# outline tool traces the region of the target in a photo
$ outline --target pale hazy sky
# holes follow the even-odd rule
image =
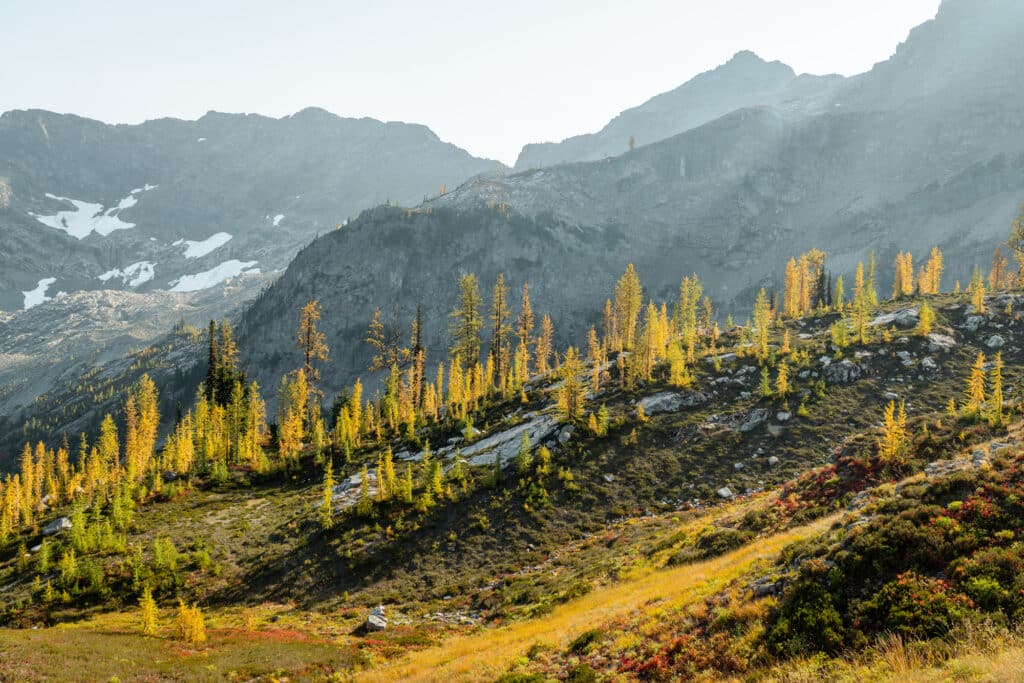
[[[940,0],[633,0],[627,3],[602,0],[317,0],[163,0],[0,0],[0,110],[38,108],[75,113],[110,122],[135,122],[165,116],[193,119],[210,110],[285,115],[314,104],[340,114],[428,124],[440,137],[474,153],[512,163],[523,143],[555,140],[598,129],[614,115],[725,61],[742,48],[791,65],[798,72],[856,74],[887,58],[912,27],[935,16]]]

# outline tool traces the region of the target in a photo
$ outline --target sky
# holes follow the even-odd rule
[[[634,0],[628,3],[599,0],[516,0],[509,2],[470,0],[163,0],[4,0],[0,31],[0,110],[39,108],[82,115],[113,123],[132,123],[169,116],[194,120],[210,110],[283,116],[314,105],[341,115],[426,124],[443,139],[476,154],[512,164],[524,143],[558,140],[599,129],[619,112],[725,62],[739,50],[752,50],[766,60],[782,60],[800,73],[860,74],[891,55],[912,27],[934,17],[940,0]]]

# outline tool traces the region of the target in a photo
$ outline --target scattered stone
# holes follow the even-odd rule
[[[752,595],[755,599],[773,596],[781,594],[782,590],[782,583],[766,577],[763,577],[749,585]]]
[[[1005,344],[1005,339],[1001,335],[995,334],[997,335],[993,335],[985,342],[987,347],[991,349],[998,349],[1002,348]]]
[[[717,490],[717,494],[720,498],[724,499],[728,499],[733,497],[734,495],[729,487],[725,486]]]
[[[918,308],[909,308],[878,316],[868,324],[873,327],[889,327],[893,325],[901,329],[910,329],[917,326],[919,322],[919,312]]]
[[[43,536],[51,536],[72,529],[72,521],[67,517],[62,516],[49,523],[43,530]]]
[[[384,610],[382,606],[378,605],[368,616],[365,623],[366,630],[371,631],[384,631],[387,627],[387,620],[384,614]]]
[[[768,420],[769,412],[765,409],[755,409],[748,414],[745,422],[739,427],[739,431],[746,433],[752,431]]]
[[[939,369],[938,365],[935,360],[929,357],[926,357],[921,360],[921,367],[926,370],[935,372]]]
[[[972,315],[967,317],[964,324],[964,328],[969,332],[974,333],[984,324],[985,320],[984,316]]]
[[[781,461],[778,457],[773,455],[768,458],[768,463],[771,467],[776,465]]]
[[[894,401],[899,399],[899,395],[894,392],[888,391],[883,394],[883,398],[890,401]]]
[[[833,363],[827,366],[824,373],[826,381],[831,384],[848,384],[857,381],[862,376],[863,372],[860,366],[847,359],[837,363]]]
[[[559,431],[557,439],[560,444],[564,444],[568,442],[571,438],[575,430],[575,428],[571,425],[567,425]]]
[[[693,408],[707,403],[711,398],[706,392],[665,392],[645,397],[638,402],[648,416],[663,413],[677,412],[683,408]]]
[[[792,416],[790,412],[786,411],[779,411],[776,415],[776,420],[779,422],[786,422],[790,420]]]
[[[832,362],[832,358],[828,356],[822,356],[819,360],[823,367],[828,367]]]
[[[734,464],[734,469],[738,471],[745,469],[745,464],[742,462],[737,462],[735,463]]]
[[[612,483],[614,482],[616,478],[614,474],[608,473],[603,474],[603,479],[608,483]]]

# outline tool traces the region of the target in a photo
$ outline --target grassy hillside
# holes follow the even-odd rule
[[[236,465],[226,477],[186,476],[139,501],[122,531],[81,510],[73,530],[43,541],[42,526],[68,509],[52,510],[0,548],[3,641],[11,648],[0,677],[56,677],[74,660],[90,662],[76,677],[85,680],[104,675],[162,680],[285,675],[307,679],[359,672],[370,680],[523,677],[552,678],[807,677],[812,670],[856,677],[857,666],[884,673],[897,644],[877,645],[903,604],[870,602],[892,582],[912,581],[914,590],[950,589],[937,620],[910,610],[898,635],[915,667],[942,666],[972,655],[961,623],[1015,629],[1017,604],[982,580],[988,570],[964,559],[987,552],[998,567],[1019,532],[1011,512],[982,524],[965,514],[1006,488],[997,505],[1013,512],[1019,430],[946,414],[947,401],[961,396],[977,353],[1001,336],[1008,415],[1014,411],[1020,359],[1015,309],[1024,301],[1008,294],[990,298],[987,315],[975,320],[959,296],[928,297],[939,316],[933,338],[893,326],[914,316],[878,319],[873,342],[837,350],[830,337],[834,313],[788,322],[772,332],[772,344],[792,369],[789,396],[760,397],[758,363],[743,347],[740,330],[725,332],[720,348],[741,350],[695,364],[692,389],[671,388],[663,371],[627,389],[613,380],[587,401],[588,412],[604,404],[610,415],[608,433],[600,437],[584,425],[551,434],[551,466],[522,475],[510,461],[496,483],[492,456],[486,452],[457,479],[456,469],[445,469],[443,494],[429,506],[390,500],[360,506],[351,489],[334,494],[335,525],[325,530],[320,521],[322,467],[309,447],[293,466],[263,474]],[[525,401],[494,402],[474,419],[480,433],[460,444],[465,451],[552,413],[557,382],[541,381],[530,385]],[[890,400],[907,400],[907,446],[899,458],[880,457],[878,425]],[[208,638],[203,644],[184,644],[174,633],[177,599],[204,609]],[[457,433],[440,423],[414,440],[387,443],[402,462],[426,442],[445,445]],[[142,636],[138,600],[142,587],[150,586],[161,610],[156,635]],[[378,445],[357,449],[335,475],[341,483],[378,460]],[[386,631],[365,631],[368,611],[380,603],[389,619]],[[61,561],[73,547],[81,548],[71,581]],[[919,301],[885,304],[879,314],[917,308]],[[1015,643],[1007,631],[1000,657],[1013,658]],[[951,571],[968,564],[971,576],[960,581]]]

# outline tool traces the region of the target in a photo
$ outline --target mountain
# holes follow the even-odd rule
[[[936,244],[947,253],[945,287],[967,282],[972,266],[989,262],[993,246],[1003,241],[1024,193],[1024,93],[1017,87],[1024,56],[1005,49],[1007,33],[1024,40],[1024,6],[1004,0],[946,0],[935,19],[914,31],[891,59],[834,91],[835,102],[812,115],[800,108],[763,106],[738,110],[693,130],[609,159],[475,179],[412,210],[376,209],[312,244],[243,316],[242,347],[264,386],[298,364],[294,341],[298,309],[311,298],[321,301],[328,338],[336,349],[324,375],[328,388],[335,391],[365,372],[370,353],[362,338],[375,305],[407,329],[417,304],[424,306],[425,332],[432,361],[445,357],[447,314],[455,304],[457,274],[474,271],[480,278],[485,296],[498,273],[503,272],[514,290],[529,281],[535,310],[551,312],[562,341],[578,341],[590,324],[600,322],[600,304],[628,262],[635,263],[650,296],[667,297],[684,276],[697,271],[719,310],[745,316],[760,286],[779,288],[786,259],[814,247],[828,250],[833,275],[846,274],[849,284],[857,262],[877,253],[881,291],[889,291],[889,265],[898,250],[909,249],[921,257]],[[939,63],[978,64],[1000,62],[980,83],[971,70],[936,71],[928,57],[948,50]],[[922,87],[910,98],[895,88],[901,83],[948,82],[948,88]],[[878,94],[892,91],[892,106]]]
[[[738,109],[761,105],[791,107],[796,111],[814,111],[823,107],[829,95],[844,79],[840,76],[796,75],[792,68],[778,61],[767,62],[750,51],[738,52],[728,63],[697,76],[673,90],[656,96],[639,106],[622,112],[597,133],[575,136],[558,143],[542,143],[525,145],[514,167],[517,171],[579,161],[594,161],[623,154],[628,151],[631,137],[640,145],[651,144],[705,124]]]
[[[270,272],[284,268],[300,247],[364,209],[387,201],[414,203],[478,174],[502,169],[499,163],[476,158],[441,140],[424,126],[363,119],[344,119],[314,107],[280,119],[211,112],[196,121],[161,119],[137,125],[110,125],[82,118],[43,111],[9,111],[0,116],[0,228],[5,238],[0,246],[0,310],[20,310],[63,292],[100,289],[193,291],[208,288],[244,272]]]

